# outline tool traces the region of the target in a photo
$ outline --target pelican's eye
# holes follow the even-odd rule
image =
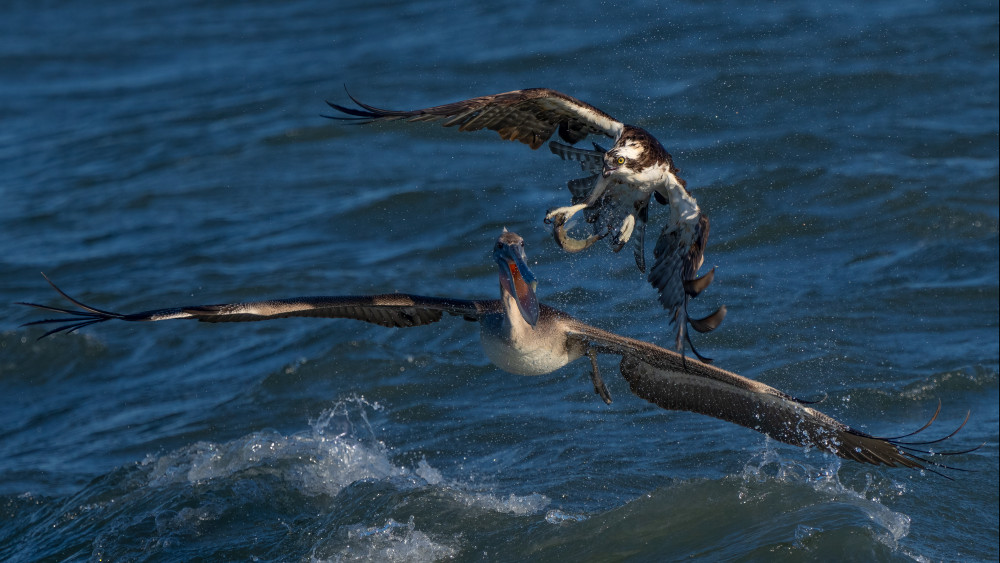
[[[625,163],[625,159],[623,156],[619,156],[616,160],[619,165],[623,165]]]

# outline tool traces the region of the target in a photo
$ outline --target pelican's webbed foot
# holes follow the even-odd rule
[[[597,362],[596,352],[592,349],[588,349],[587,354],[591,362],[592,371],[591,372],[591,379],[594,386],[595,393],[599,395],[606,404],[610,405],[612,401],[610,394],[600,375],[600,374]]]

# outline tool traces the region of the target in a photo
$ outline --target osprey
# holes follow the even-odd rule
[[[567,251],[577,252],[610,235],[612,248],[617,252],[634,236],[633,250],[636,266],[645,273],[644,236],[650,197],[670,206],[669,217],[661,232],[654,249],[654,260],[647,279],[655,287],[675,329],[674,348],[683,353],[685,336],[690,345],[687,324],[699,332],[709,332],[721,323],[727,311],[724,306],[702,319],[689,318],[687,308],[689,299],[696,296],[710,284],[714,276],[714,268],[702,277],[696,275],[702,265],[709,232],[709,221],[680,177],[671,157],[656,138],[641,128],[623,123],[597,108],[558,91],[542,88],[533,88],[474,98],[444,105],[409,111],[385,110],[363,103],[347,93],[358,109],[327,102],[334,109],[351,117],[328,117],[365,123],[399,120],[418,122],[443,120],[444,127],[458,126],[459,131],[473,131],[485,128],[497,131],[502,139],[521,141],[536,150],[555,133],[570,145],[554,141],[549,144],[551,151],[564,159],[577,160],[589,176],[568,182],[572,197],[571,205],[550,210],[544,219],[553,225],[553,234],[558,244]],[[571,238],[565,227],[570,218],[585,210],[585,218],[593,227],[593,234],[584,240]],[[600,135],[613,139],[613,145],[607,151],[595,143],[593,150],[570,146],[590,135]],[[703,361],[711,361],[699,354],[691,344],[692,351]]]
[[[772,387],[705,363],[685,360],[680,354],[648,343],[611,333],[580,321],[562,311],[537,302],[535,278],[528,267],[522,237],[504,230],[493,246],[493,258],[499,269],[500,300],[470,300],[402,294],[359,296],[317,296],[238,303],[176,307],[123,314],[98,309],[79,302],[48,281],[57,292],[80,309],[24,303],[19,304],[70,316],[29,322],[25,325],[59,325],[39,337],[61,332],[70,333],[89,325],[114,320],[139,322],[186,319],[212,323],[262,321],[289,317],[347,318],[394,328],[421,326],[440,321],[445,313],[479,323],[482,348],[491,361],[503,370],[517,375],[539,375],[549,373],[585,356],[590,359],[593,389],[609,405],[612,400],[599,372],[596,357],[599,353],[621,356],[620,371],[635,395],[668,410],[690,411],[744,426],[789,444],[822,449],[843,458],[871,464],[931,470],[948,467],[916,454],[953,455],[967,452],[933,452],[914,449],[913,445],[938,443],[958,432],[930,442],[900,441],[927,428],[936,417],[915,432],[896,438],[876,437],[853,428]]]

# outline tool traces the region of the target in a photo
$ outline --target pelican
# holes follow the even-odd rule
[[[685,337],[698,358],[710,362],[696,351],[685,328],[688,324],[699,332],[711,331],[721,323],[727,311],[724,306],[702,319],[689,318],[687,304],[710,284],[714,276],[714,268],[702,277],[696,276],[703,263],[709,232],[709,221],[679,175],[671,156],[656,138],[642,128],[622,123],[596,107],[557,91],[543,88],[532,88],[474,98],[439,106],[409,111],[385,110],[363,103],[347,93],[359,109],[326,102],[334,109],[350,117],[326,116],[331,118],[365,123],[399,120],[418,122],[443,120],[443,126],[459,126],[459,131],[473,131],[485,128],[497,131],[502,139],[519,141],[537,149],[556,132],[568,145],[554,141],[549,144],[551,151],[564,159],[579,161],[588,176],[568,182],[573,204],[548,211],[545,220],[553,225],[553,234],[558,244],[567,251],[579,252],[610,234],[614,251],[619,251],[635,235],[633,250],[636,266],[645,273],[644,236],[650,197],[669,206],[669,217],[661,232],[654,249],[654,261],[647,278],[654,287],[674,329],[674,348],[683,354]],[[586,221],[593,225],[594,234],[583,240],[572,238],[564,228],[571,217],[584,209]],[[601,135],[615,140],[613,146],[607,150],[594,143],[594,150],[572,147],[589,135]]]
[[[80,309],[22,302],[18,304],[71,316],[41,320],[22,325],[57,325],[38,339],[60,332],[70,333],[93,324],[113,320],[133,322],[188,319],[206,322],[260,321],[289,317],[316,317],[353,319],[388,327],[414,327],[438,322],[445,313],[480,323],[481,344],[487,356],[500,370],[519,375],[547,374],[585,356],[590,359],[590,377],[595,391],[608,405],[613,401],[598,369],[597,353],[621,356],[620,372],[635,395],[667,410],[690,411],[744,426],[786,443],[828,451],[843,458],[871,464],[936,471],[931,467],[948,467],[916,454],[947,455],[967,452],[931,452],[915,449],[913,445],[937,443],[954,435],[928,442],[901,441],[927,428],[938,415],[916,432],[893,438],[872,436],[842,423],[773,387],[642,341],[614,334],[580,321],[562,311],[537,302],[535,277],[527,265],[523,238],[505,230],[496,241],[492,255],[499,268],[500,299],[494,300],[469,300],[402,294],[358,296],[319,296],[214,305],[200,305],[158,309],[123,315],[89,306],[69,296],[45,278],[60,295]]]

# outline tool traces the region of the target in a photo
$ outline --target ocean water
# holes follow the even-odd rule
[[[995,561],[998,557],[998,374],[1000,370],[998,13],[996,2],[786,2],[750,7],[741,2],[503,3],[474,7],[445,2],[369,2],[125,3],[6,2],[0,9],[0,302],[0,561],[123,560],[786,560]],[[542,220],[546,209],[569,202],[565,181],[580,174],[575,165],[485,132],[462,134],[430,124],[355,126],[323,119],[325,101],[348,102],[345,85],[362,100],[385,107],[416,108],[525,87],[554,87],[654,133],[668,148],[713,225],[705,265],[718,267],[715,283],[692,304],[696,316],[726,303],[730,314],[720,329],[695,341],[718,365],[819,403],[819,409],[872,434],[897,435],[917,429],[942,405],[928,436],[941,437],[970,420],[942,449],[981,448],[946,461],[963,470],[938,474],[864,466],[777,443],[751,431],[691,413],[664,412],[631,395],[612,357],[600,362],[615,403],[608,407],[593,394],[585,361],[532,379],[501,373],[482,356],[475,326],[453,318],[429,327],[395,330],[350,321],[301,319],[243,325],[105,324],[37,341],[43,330],[18,326],[41,316],[12,302],[60,303],[39,272],[85,303],[117,311],[300,295],[405,292],[476,299],[498,294],[489,246],[504,226],[524,236],[542,300],[602,328],[661,344],[669,342],[666,316],[627,252],[615,255],[602,243],[576,256],[558,250]],[[660,207],[651,212],[650,238],[667,215]]]

